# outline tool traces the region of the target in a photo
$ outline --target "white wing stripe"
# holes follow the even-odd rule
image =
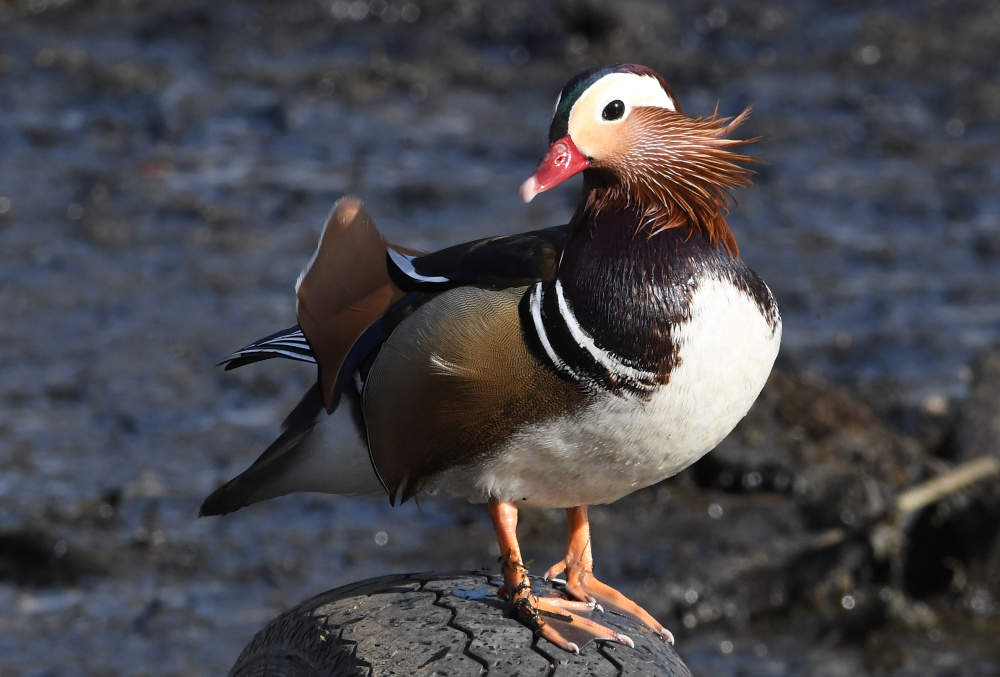
[[[403,274],[418,282],[433,283],[447,283],[451,281],[448,278],[439,276],[423,276],[416,271],[412,263],[413,257],[398,252],[390,247],[387,249],[389,256],[392,261]]]

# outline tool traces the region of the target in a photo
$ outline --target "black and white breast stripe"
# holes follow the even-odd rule
[[[521,324],[527,342],[536,355],[567,380],[598,386],[618,394],[649,395],[661,379],[656,372],[633,365],[597,343],[579,323],[565,295],[561,282],[557,279],[550,282],[538,282],[526,291],[519,308]]]

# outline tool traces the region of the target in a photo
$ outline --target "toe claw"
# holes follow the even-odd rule
[[[550,580],[559,581],[558,577],[566,571],[566,565],[565,560],[561,562],[558,562],[549,568],[545,573],[544,578],[546,581]]]
[[[531,627],[543,638],[567,652],[579,653],[581,647],[592,641],[610,641],[632,647],[635,645],[630,638],[593,618],[594,603],[565,599],[558,597],[541,597],[528,593],[512,603],[515,614],[523,622]]]
[[[615,633],[615,634],[611,641],[628,646],[630,648],[635,648],[634,641],[628,636],[624,634],[620,633]]]

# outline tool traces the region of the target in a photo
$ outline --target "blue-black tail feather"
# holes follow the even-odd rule
[[[275,358],[281,358],[316,364],[316,359],[306,337],[298,324],[258,340],[236,351],[218,364],[225,365],[225,370],[230,370],[260,361]]]

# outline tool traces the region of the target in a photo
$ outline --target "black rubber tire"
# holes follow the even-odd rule
[[[247,646],[228,675],[232,677],[328,677],[402,675],[414,676],[485,677],[544,675],[554,677],[640,675],[690,677],[690,673],[672,647],[642,627],[614,614],[602,613],[600,621],[630,635],[636,648],[601,642],[591,642],[577,655],[567,653],[536,637],[530,629],[510,617],[505,603],[496,598],[498,580],[484,572],[456,572],[395,575],[360,582],[322,593],[272,620]],[[532,585],[536,591],[556,589],[535,578]]]

